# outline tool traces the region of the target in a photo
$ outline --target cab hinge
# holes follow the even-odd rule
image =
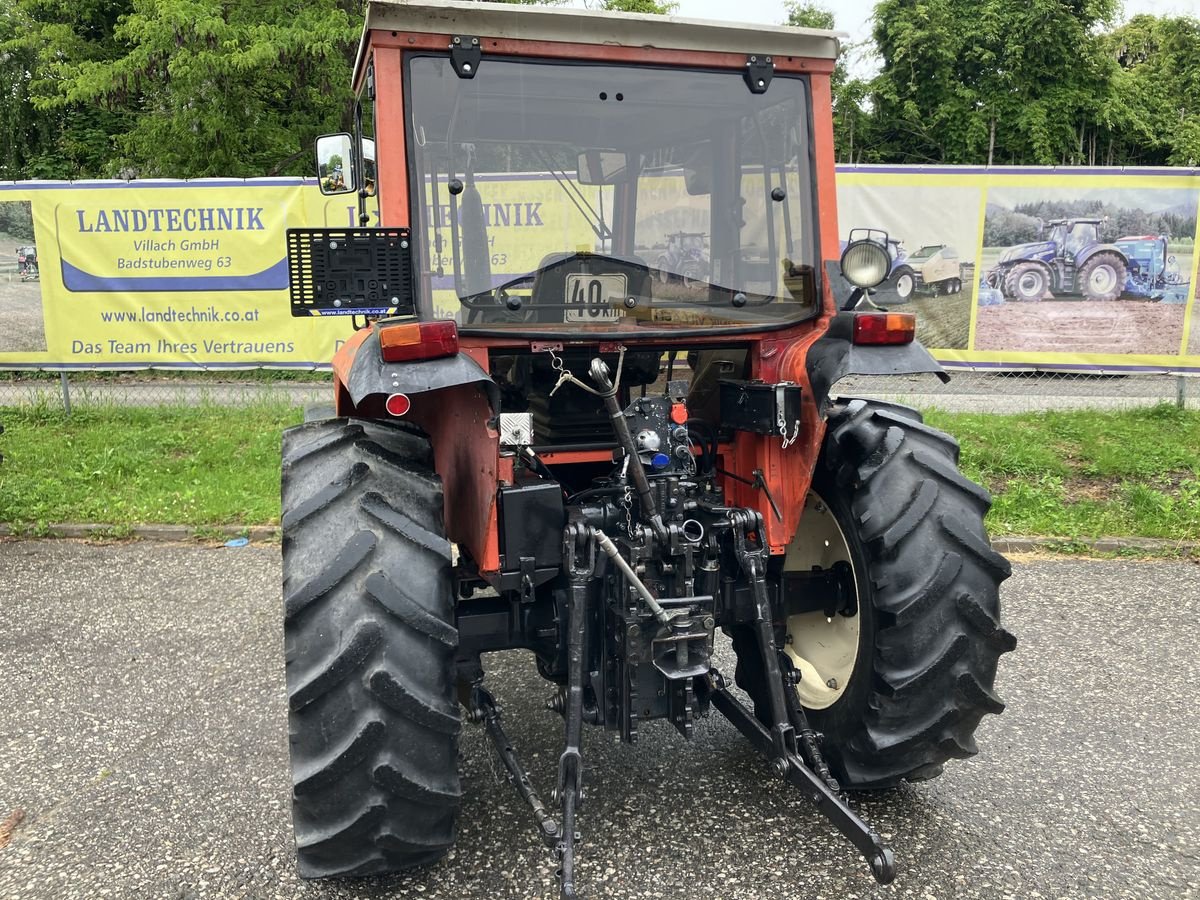
[[[373,59],[368,62],[366,72],[366,93],[367,99],[372,101],[376,99],[375,74]]]
[[[751,92],[755,94],[764,94],[772,81],[775,69],[772,57],[766,56],[749,55],[747,59],[744,73],[747,84]]]
[[[458,76],[465,79],[473,79],[478,70],[481,59],[481,46],[479,38],[465,35],[456,35],[452,39],[449,49],[452,67]]]

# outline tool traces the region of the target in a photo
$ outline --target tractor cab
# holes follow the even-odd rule
[[[1061,254],[1066,261],[1072,261],[1083,251],[1100,240],[1098,228],[1103,222],[1099,219],[1077,219],[1075,220],[1057,220],[1049,223],[1051,230],[1048,238],[1056,248],[1061,248]]]
[[[422,319],[453,319],[462,332],[638,336],[687,328],[730,330],[793,325],[819,316],[823,283],[819,260],[837,252],[833,215],[819,215],[818,189],[833,197],[828,135],[813,133],[835,38],[813,32],[783,37],[766,29],[753,42],[765,50],[732,60],[717,47],[723,28],[680,30],[660,21],[651,42],[688,45],[672,51],[672,64],[650,63],[650,50],[615,53],[603,44],[586,44],[566,11],[504,10],[487,5],[472,8],[472,30],[503,36],[488,43],[473,33],[443,37],[425,32],[428,14],[412,4],[373,3],[360,61],[360,118],[375,122],[382,222],[411,229],[412,310]],[[332,136],[317,153],[323,191],[355,191],[352,157],[366,164],[363,136]],[[469,12],[448,4],[449,23]],[[395,47],[392,32],[413,37]],[[383,115],[383,109],[405,109],[404,115]]]

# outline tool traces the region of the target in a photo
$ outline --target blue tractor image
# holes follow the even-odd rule
[[[888,277],[876,290],[881,294],[895,294],[888,298],[894,302],[906,302],[910,300],[916,289],[916,280],[912,269],[907,264],[908,254],[901,241],[893,238],[887,238],[887,246],[892,262]]]
[[[1172,303],[1186,303],[1188,280],[1181,275],[1176,257],[1169,253],[1167,235],[1147,235],[1122,237],[1113,242],[1128,259],[1127,279],[1124,288],[1125,295],[1135,297]]]
[[[1045,239],[1008,248],[986,278],[989,287],[1000,291],[1006,300],[1039,301],[1048,293],[1080,295],[1089,300],[1109,301],[1119,299],[1125,287],[1129,268],[1129,258],[1118,245],[1101,241],[1098,233],[1102,219],[1060,219],[1045,223],[1051,229]]]

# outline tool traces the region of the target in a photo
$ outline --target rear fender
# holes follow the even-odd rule
[[[837,381],[849,375],[892,375],[930,373],[935,374],[945,383],[951,378],[918,341],[902,345],[876,346],[860,346],[852,343],[854,313],[842,311],[832,319],[828,330],[808,351],[806,365],[814,398],[823,416],[828,408],[830,390]]]
[[[1121,248],[1114,244],[1109,244],[1097,244],[1087,247],[1075,257],[1075,265],[1077,269],[1081,267],[1092,257],[1098,253],[1107,252],[1115,254],[1128,266],[1129,260],[1127,255]]]
[[[499,571],[498,533],[496,527],[496,501],[499,472],[499,434],[495,426],[500,407],[499,389],[483,368],[467,354],[417,362],[389,363],[382,358],[378,333],[373,328],[368,335],[361,331],[339,351],[333,362],[337,384],[337,415],[388,419],[383,402],[389,394],[402,393],[411,398],[411,409],[405,419],[419,426],[429,435],[437,472],[443,482],[446,535],[470,557],[485,575]]]
[[[461,353],[454,356],[417,362],[390,363],[383,360],[378,332],[373,328],[365,338],[347,344],[335,360],[334,369],[339,384],[337,414],[352,415],[362,406],[374,407],[373,397],[378,401],[393,393],[402,393],[414,399],[420,395],[461,385],[476,385],[485,393],[493,413],[498,413],[500,405],[499,390],[486,371],[468,355]]]

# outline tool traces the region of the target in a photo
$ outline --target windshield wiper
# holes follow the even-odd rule
[[[577,185],[566,176],[565,170],[555,166],[549,159],[542,148],[535,147],[535,154],[548,173],[552,175],[572,203],[580,213],[598,239],[603,242],[611,238],[612,232],[604,221],[602,205],[599,212],[594,208]]]

